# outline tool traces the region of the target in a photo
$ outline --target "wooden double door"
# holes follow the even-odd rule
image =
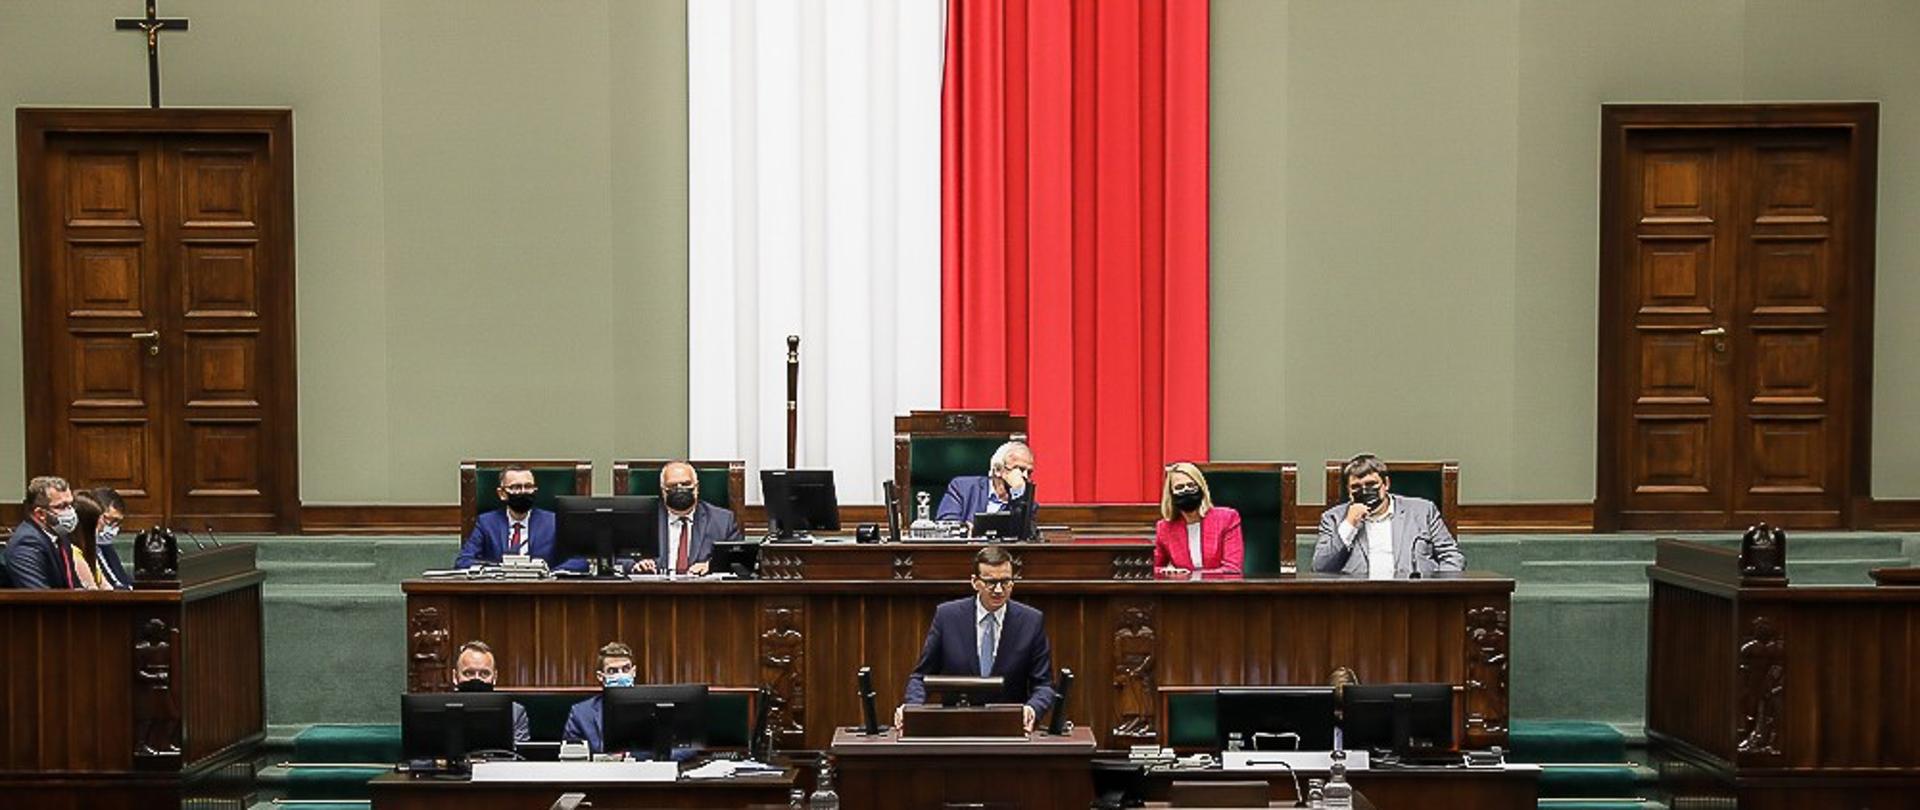
[[[1726,529],[1762,522],[1801,527],[1853,526],[1867,503],[1872,316],[1875,108],[1872,104],[1749,106],[1608,106],[1603,117],[1600,436],[1596,521],[1602,529]]]
[[[57,474],[82,487],[109,486],[119,491],[137,520],[193,529],[296,531],[298,517],[294,387],[291,120],[289,111],[22,110],[19,115],[23,254],[22,321],[28,409],[27,475]]]

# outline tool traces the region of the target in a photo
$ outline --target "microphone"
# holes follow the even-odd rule
[[[876,736],[880,734],[875,705],[875,693],[872,682],[872,670],[870,666],[861,666],[857,672],[858,696],[860,697],[864,723],[863,732],[866,736]]]
[[[1061,668],[1060,673],[1060,682],[1057,690],[1058,694],[1057,701],[1053,707],[1049,725],[1047,730],[1050,735],[1061,736],[1067,733],[1067,711],[1069,693],[1075,678],[1074,672],[1068,668]]]
[[[193,533],[183,528],[175,534],[185,534],[194,545],[198,549],[204,550],[206,547]]]
[[[216,535],[210,521],[203,524],[203,527],[212,543],[217,548],[222,546]]]

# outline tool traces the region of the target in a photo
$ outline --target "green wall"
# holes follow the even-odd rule
[[[1920,145],[1920,3],[1782,0],[1400,2],[1213,0],[1213,442],[1216,458],[1288,458],[1303,464],[1302,500],[1319,499],[1318,460],[1369,448],[1394,457],[1459,457],[1467,501],[1580,501],[1592,497],[1594,469],[1598,109],[1602,101],[1879,99],[1882,106],[1874,494],[1920,498],[1920,366],[1904,358],[1920,340],[1919,273]],[[164,12],[192,17],[193,29],[162,46],[169,105],[290,106],[296,110],[301,486],[307,503],[452,502],[456,460],[472,454],[592,457],[605,472],[614,456],[683,452],[687,438],[685,5],[674,0],[573,2],[169,0]],[[0,0],[0,105],[139,105],[145,98],[139,38],[110,29],[133,6],[118,0]],[[20,334],[0,328],[0,493],[24,483]],[[0,312],[18,312],[18,234],[11,125],[0,137]],[[1387,356],[1385,367],[1352,373],[1361,352]]]
[[[606,489],[615,455],[681,454],[686,447],[686,162],[685,5],[674,0],[543,3],[468,0],[304,3],[249,0],[170,0],[161,10],[192,19],[190,32],[162,36],[163,77],[169,106],[287,106],[295,109],[299,388],[302,496],[307,503],[452,502],[457,498],[455,464],[468,454],[594,458]],[[28,105],[144,105],[144,53],[138,36],[112,31],[112,17],[135,13],[137,2],[0,1],[0,108]],[[20,334],[0,329],[0,493],[24,485]],[[10,119],[0,136],[0,312],[19,312],[15,133]]]
[[[1874,495],[1920,497],[1920,365],[1908,358],[1920,339],[1920,228],[1920,46],[1920,3],[1738,0],[1563,2],[1352,2],[1329,0],[1212,0],[1212,440],[1215,458],[1289,458],[1302,464],[1301,500],[1320,498],[1319,461],[1369,449],[1394,458],[1453,457],[1462,460],[1462,498],[1469,501],[1585,501],[1593,497],[1595,468],[1599,105],[1612,101],[1875,100],[1882,103],[1874,420]]]

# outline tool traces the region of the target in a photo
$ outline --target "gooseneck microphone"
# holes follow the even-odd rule
[[[1060,673],[1060,682],[1057,689],[1057,701],[1053,707],[1049,725],[1047,730],[1050,735],[1059,736],[1066,734],[1068,698],[1075,676],[1072,670],[1068,668],[1061,668]]]
[[[857,672],[858,694],[860,698],[864,724],[863,733],[868,736],[876,736],[880,734],[875,704],[875,693],[872,682],[872,670],[870,666],[862,666]]]

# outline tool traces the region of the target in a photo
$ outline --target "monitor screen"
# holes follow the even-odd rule
[[[509,694],[481,692],[407,694],[402,696],[402,728],[403,756],[408,759],[434,759],[461,760],[476,752],[487,751],[511,752],[514,748],[512,700]]]
[[[1399,754],[1454,751],[1454,702],[1452,685],[1446,684],[1385,684],[1381,685],[1348,685],[1343,688],[1343,738],[1347,748],[1381,750]]]
[[[762,470],[762,492],[771,534],[781,538],[789,538],[816,531],[838,531],[840,526],[835,485],[832,470],[780,470]]]
[[[556,525],[556,541],[561,559],[583,558],[608,561],[620,556],[652,558],[659,555],[659,498],[651,496],[560,496],[555,499]]]
[[[1275,687],[1222,688],[1216,692],[1219,737],[1221,750],[1271,751],[1278,750],[1325,751],[1333,749],[1335,720],[1335,699],[1332,687]]]
[[[665,760],[674,750],[689,751],[705,748],[708,722],[708,686],[704,684],[667,684],[606,688],[603,697],[603,727],[606,752],[651,752],[656,760]]]

